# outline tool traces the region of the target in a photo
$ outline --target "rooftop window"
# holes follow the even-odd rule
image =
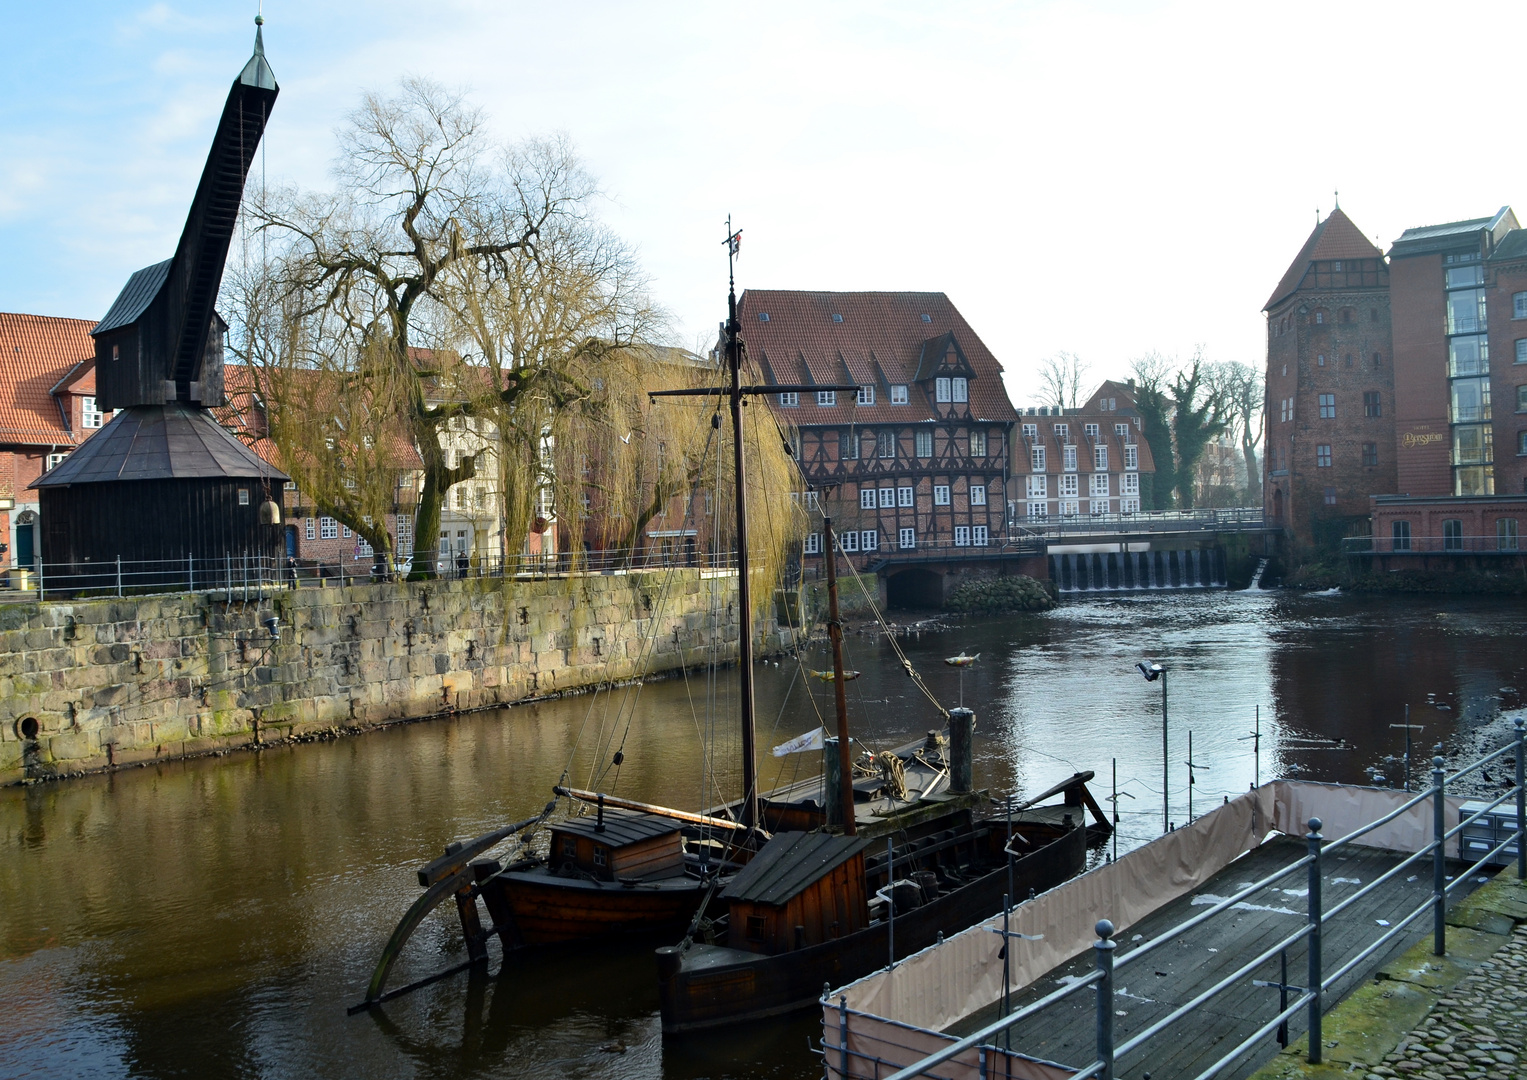
[[[921,315],[921,321],[925,323],[931,323],[931,316],[925,313]]]
[[[831,316],[833,323],[843,323],[843,317],[840,313],[835,313]]]
[[[770,315],[766,312],[760,312],[758,315],[758,321],[761,323],[768,323],[770,320]]]

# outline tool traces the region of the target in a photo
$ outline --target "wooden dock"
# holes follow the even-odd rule
[[[1115,973],[1114,1045],[1120,1045],[1218,982],[1307,922],[1307,868],[1302,868]],[[1191,1080],[1280,1011],[1278,988],[1253,986],[1253,979],[1278,983],[1281,968],[1277,957],[1135,1051],[1116,1060],[1115,1076],[1136,1080],[1148,1072],[1152,1080]],[[1334,972],[1431,895],[1432,866],[1423,859],[1325,924],[1322,949],[1325,973]],[[1300,859],[1307,850],[1302,840],[1276,839],[1247,854],[1191,893],[1176,900],[1118,935],[1117,961],[1218,901]],[[1079,1068],[1096,1059],[1096,995],[1087,989],[1012,1027],[1011,1048],[1022,1054]],[[1323,858],[1323,905],[1329,909],[1403,860],[1402,855],[1350,845]],[[1327,1010],[1383,964],[1431,932],[1432,916],[1423,913],[1383,954],[1375,955],[1326,993]],[[1096,967],[1092,949],[1053,971],[1011,999],[1015,1010],[1057,989],[1063,981],[1085,975]],[[1271,1038],[1219,1074],[1223,1078],[1244,1077],[1279,1051],[1278,1043]],[[1307,977],[1307,953],[1302,940],[1287,951],[1287,982],[1302,988]],[[965,1036],[999,1017],[995,1004],[949,1028],[949,1034]],[[1289,1023],[1289,1039],[1296,1039],[1306,1030],[1302,1011]],[[1454,903],[1478,885],[1474,880],[1453,890]],[[1026,943],[1018,938],[1010,944],[1017,953]],[[1450,875],[1462,867],[1449,863]]]

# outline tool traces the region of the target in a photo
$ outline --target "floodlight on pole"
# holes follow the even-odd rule
[[[1143,661],[1136,664],[1136,668],[1148,682],[1160,681],[1162,690],[1162,708],[1163,718],[1162,725],[1163,747],[1163,834],[1170,829],[1169,790],[1169,776],[1170,768],[1168,726],[1167,669],[1159,663]]]

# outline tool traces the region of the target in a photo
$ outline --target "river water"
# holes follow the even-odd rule
[[[710,686],[702,676],[649,684],[636,696],[587,696],[396,728],[357,737],[0,792],[0,1076],[193,1077],[807,1077],[821,1074],[807,1041],[820,1032],[811,1016],[663,1045],[650,947],[602,948],[519,958],[485,978],[452,977],[367,1015],[347,1017],[393,924],[419,892],[412,871],[451,842],[536,812],[564,770],[579,784],[623,742],[626,764],[599,782],[623,795],[694,808],[732,791],[737,777],[734,719],[706,701],[727,699],[735,671]],[[1527,606],[1489,599],[1190,592],[1069,602],[1047,614],[973,621],[903,641],[907,656],[946,705],[963,700],[978,711],[977,781],[1032,794],[1079,769],[1095,770],[1094,793],[1107,797],[1117,767],[1123,851],[1188,818],[1188,732],[1196,765],[1195,812],[1276,774],[1366,783],[1373,768],[1400,784],[1405,705],[1421,746],[1497,744],[1527,682]],[[849,687],[856,736],[888,746],[934,726],[934,715],[882,639],[851,632],[848,665],[865,673]],[[809,729],[830,712],[830,685],[804,680],[789,660],[759,666],[760,743],[766,747]],[[395,984],[445,966],[460,956],[453,914],[427,922],[394,973]],[[1132,666],[1146,658],[1168,667],[1170,766],[1163,812],[1161,683],[1147,684]],[[776,760],[763,752],[765,785],[815,768],[808,755]],[[963,677],[940,660],[962,650],[982,655]],[[1250,736],[1261,707],[1260,762]],[[809,666],[827,668],[826,649],[815,650]]]

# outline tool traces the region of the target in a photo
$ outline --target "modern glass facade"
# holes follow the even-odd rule
[[[1493,440],[1487,331],[1487,303],[1481,252],[1475,250],[1449,253],[1444,256],[1445,326],[1448,341],[1449,417],[1451,428],[1451,459],[1454,495],[1494,495]]]

